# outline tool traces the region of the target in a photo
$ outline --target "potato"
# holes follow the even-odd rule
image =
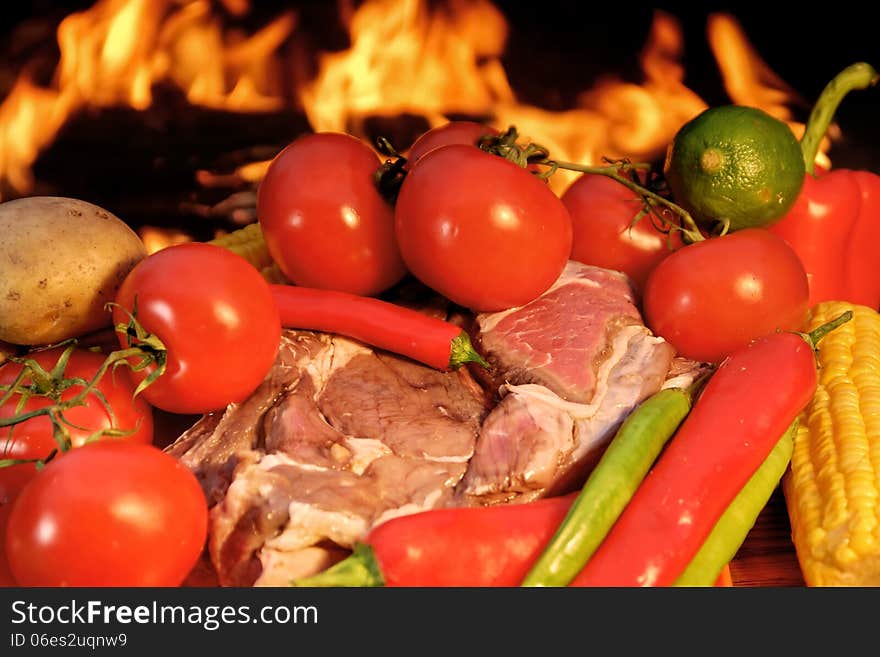
[[[112,213],[85,201],[61,197],[25,197],[0,204],[0,340],[21,345],[44,345],[79,336],[112,324],[112,318],[104,304],[114,300],[119,286],[133,267],[147,255],[144,244],[132,229]]]

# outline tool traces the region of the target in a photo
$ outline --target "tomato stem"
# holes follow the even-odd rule
[[[609,177],[639,195],[645,204],[651,207],[661,206],[670,210],[681,218],[685,227],[679,227],[685,239],[690,242],[702,241],[704,238],[690,213],[671,201],[627,177],[620,175],[621,165],[617,164],[605,166],[592,166],[555,160],[544,159],[534,163],[542,165],[550,166],[552,171],[562,169]],[[624,168],[632,165],[623,164]]]
[[[392,207],[396,202],[399,192],[407,173],[405,166],[407,162],[407,158],[400,154],[387,138],[379,136],[376,140],[376,148],[380,153],[389,157],[376,171],[374,175],[374,183],[379,192]]]
[[[478,145],[482,150],[502,157],[524,168],[534,165],[549,167],[546,171],[536,174],[546,180],[559,169],[609,177],[638,195],[644,204],[667,229],[680,231],[684,240],[690,243],[702,241],[704,237],[690,213],[680,206],[642,185],[634,179],[621,175],[621,171],[650,170],[652,165],[643,163],[617,162],[604,166],[592,166],[551,159],[548,149],[538,144],[528,143],[523,145],[516,142],[519,136],[515,126],[510,126],[503,134],[486,136],[481,139]],[[671,222],[654,211],[658,206],[671,211],[680,218],[682,226]]]
[[[38,470],[39,469],[44,466],[54,458],[57,454],[59,450],[52,450],[47,457],[39,459],[0,459],[0,468],[7,467],[11,467],[16,465],[29,464],[34,464]]]
[[[517,143],[519,136],[515,127],[511,125],[505,132],[499,135],[487,135],[481,139],[478,145],[481,149],[504,158],[523,168],[527,168],[532,163],[537,160],[541,163],[549,158],[550,154],[548,149],[538,144],[532,143],[521,145]],[[539,174],[543,178],[549,178],[556,169],[552,167],[551,171]]]
[[[807,122],[804,134],[801,140],[801,146],[807,173],[813,176],[815,171],[815,161],[819,146],[828,128],[839,105],[848,92],[858,89],[864,89],[876,84],[880,81],[880,74],[871,66],[864,62],[858,62],[848,67],[836,75],[826,86],[821,93],[812,110]]]
[[[9,362],[19,363],[22,367],[15,380],[9,385],[0,386],[0,404],[5,404],[18,394],[20,399],[17,405],[19,412],[12,416],[0,419],[0,428],[11,427],[39,416],[47,416],[52,425],[54,438],[58,448],[46,458],[24,461],[13,459],[0,460],[0,467],[6,467],[23,462],[45,463],[58,451],[64,452],[71,448],[70,428],[86,429],[74,424],[65,418],[64,413],[71,408],[85,405],[87,397],[91,394],[95,396],[109,416],[110,424],[115,425],[116,419],[113,409],[97,386],[109,369],[124,365],[136,372],[160,360],[162,364],[146,378],[136,390],[134,396],[158,377],[164,370],[164,346],[159,339],[145,332],[139,324],[132,329],[131,324],[118,326],[116,330],[133,331],[142,336],[145,346],[136,346],[110,352],[90,380],[64,375],[70,358],[79,343],[75,340],[69,340],[52,347],[66,346],[50,371],[46,371],[35,359],[26,356],[9,358]],[[97,431],[85,439],[87,443],[105,437],[121,437],[133,433],[136,429],[126,430],[110,428]],[[31,411],[20,412],[27,400],[35,396],[50,398],[53,403]],[[81,390],[67,400],[62,400],[60,395],[73,386],[79,386]],[[130,358],[141,358],[139,362],[132,364]],[[30,384],[23,384],[26,378],[32,379]],[[137,323],[131,315],[131,322]]]
[[[120,323],[115,326],[115,331],[125,336],[128,349],[111,353],[108,359],[115,356],[111,364],[119,364],[124,363],[134,372],[141,372],[154,365],[155,367],[138,385],[134,392],[135,398],[165,372],[167,363],[167,349],[159,337],[148,332],[137,320],[137,297],[135,297],[132,312],[112,302],[106,304],[108,309],[114,306],[120,307],[128,316],[129,320],[127,324]],[[131,363],[132,356],[141,359],[136,363]]]

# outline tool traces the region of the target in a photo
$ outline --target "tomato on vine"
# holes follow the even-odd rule
[[[190,414],[205,413],[245,399],[264,379],[276,357],[281,335],[280,317],[268,283],[244,258],[222,247],[203,243],[186,243],[167,247],[147,257],[134,268],[120,287],[112,312],[121,349],[140,348],[144,353],[131,356],[132,374],[139,383],[140,393],[154,406],[173,413]]]
[[[70,346],[36,351],[0,366],[0,462],[23,461],[17,464],[5,464],[0,469],[0,497],[12,499],[37,472],[36,464],[68,449],[79,447],[92,440],[113,439],[147,444],[152,442],[154,426],[152,409],[145,399],[134,396],[135,387],[126,368],[105,369],[105,355],[81,348]]]
[[[481,138],[488,135],[498,135],[497,130],[483,123],[462,120],[460,121],[451,121],[431,129],[419,136],[408,150],[406,167],[411,169],[427,153],[442,146],[453,144],[459,144],[477,146]]]
[[[409,171],[400,189],[395,212],[396,235],[402,256],[409,270],[425,284],[454,302],[475,311],[497,311],[528,303],[548,289],[561,273],[569,257],[572,240],[571,221],[567,209],[542,180],[516,164],[468,145],[451,144],[430,151]]]
[[[639,292],[643,290],[648,276],[655,266],[683,244],[680,233],[673,228],[675,219],[671,212],[664,208],[646,209],[644,201],[637,193],[609,177],[593,174],[583,174],[570,185],[561,198],[571,214],[573,230],[571,259],[583,263],[620,271],[628,275]]]

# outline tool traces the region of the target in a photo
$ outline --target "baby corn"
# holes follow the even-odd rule
[[[252,223],[223,236],[216,238],[208,243],[224,247],[242,256],[256,268],[271,283],[283,283],[287,282],[285,278],[269,253],[259,223]]]

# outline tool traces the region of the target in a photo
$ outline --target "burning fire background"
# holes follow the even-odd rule
[[[39,193],[75,196],[103,205],[137,227],[155,248],[178,239],[204,239],[253,220],[253,193],[269,158],[298,134],[311,130],[348,131],[367,139],[383,134],[404,148],[422,131],[452,118],[478,118],[502,128],[512,124],[562,159],[596,163],[604,156],[657,161],[678,127],[705,107],[733,102],[755,105],[789,122],[797,133],[824,85],[845,66],[861,60],[880,68],[880,48],[870,20],[848,4],[819,10],[803,4],[675,3],[479,0],[342,0],[338,2],[293,2],[233,0],[105,0],[49,2],[5,3],[0,28],[0,200]],[[834,165],[880,171],[880,89],[852,93],[842,104],[824,154]],[[561,190],[570,180],[554,182]]]

